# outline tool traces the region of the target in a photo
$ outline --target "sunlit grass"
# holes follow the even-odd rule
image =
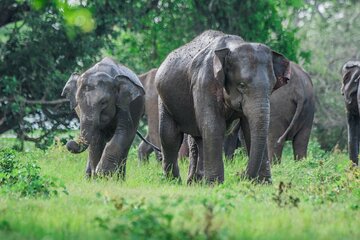
[[[237,173],[245,169],[246,156],[239,150],[234,161],[225,163],[225,181],[223,185],[209,186],[198,184],[189,187],[185,184],[188,164],[186,161],[180,162],[182,185],[163,179],[161,166],[152,155],[149,164],[138,164],[136,149],[132,149],[129,156],[126,181],[106,180],[85,180],[84,173],[87,153],[76,155],[68,153],[63,147],[54,147],[46,152],[37,150],[17,155],[20,162],[36,158],[42,168],[42,173],[59,178],[66,185],[69,195],[63,194],[49,199],[19,198],[4,194],[0,194],[0,239],[142,239],[172,238],[177,239],[191,238],[236,239],[360,239],[360,173],[358,168],[351,169],[345,153],[324,153],[313,143],[308,158],[300,162],[293,162],[291,152],[287,149],[281,165],[272,167],[273,185],[259,185],[238,179]],[[171,219],[169,233],[162,235],[155,231],[165,231],[161,226],[169,215]],[[154,231],[145,235],[139,230],[148,228]],[[126,216],[130,219],[125,224],[121,216]],[[148,215],[141,217],[142,208]],[[99,219],[104,220],[105,227],[99,223]],[[136,222],[144,225],[137,226]]]

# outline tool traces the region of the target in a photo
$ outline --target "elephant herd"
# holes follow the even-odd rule
[[[271,163],[280,163],[284,141],[292,141],[294,159],[298,160],[306,156],[315,110],[315,102],[313,86],[309,75],[299,66],[263,44],[246,42],[240,36],[225,34],[219,31],[207,30],[185,45],[171,52],[159,67],[139,76],[126,67],[109,58],[105,58],[81,74],[72,73],[61,94],[69,99],[71,108],[75,110],[80,120],[80,138],[76,141],[69,141],[66,146],[70,152],[78,153],[90,148],[86,170],[87,176],[116,174],[120,179],[125,177],[127,155],[136,133],[140,119],[145,113],[148,124],[148,133],[138,150],[139,161],[147,161],[149,155],[155,149],[148,142],[161,147],[161,152],[155,151],[156,158],[161,161],[164,173],[167,177],[180,179],[178,159],[189,155],[189,169],[187,183],[202,180],[208,183],[224,181],[223,152],[229,159],[240,144],[245,147],[249,158],[247,166],[242,176],[251,180],[271,183]],[[360,93],[358,89],[360,77],[360,62],[351,61],[344,65],[342,93],[345,97],[349,130],[349,149],[350,159],[357,164],[359,149],[359,109]]]

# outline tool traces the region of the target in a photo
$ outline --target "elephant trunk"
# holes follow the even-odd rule
[[[244,110],[248,120],[250,129],[250,145],[249,162],[246,170],[246,174],[249,178],[253,179],[258,177],[258,174],[264,157],[265,149],[267,146],[267,138],[269,126],[270,112],[270,106],[269,99],[266,98],[257,100],[255,104],[250,104],[249,106],[245,106]]]
[[[67,142],[66,146],[69,152],[74,153],[80,153],[86,150],[91,142],[94,134],[94,129],[95,129],[93,121],[91,121],[87,118],[85,119],[81,119],[80,122],[80,133],[79,140],[77,141],[72,140],[68,142]]]

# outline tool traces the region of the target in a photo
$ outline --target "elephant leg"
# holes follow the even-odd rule
[[[359,143],[359,116],[348,113],[347,115],[348,121],[348,145],[349,157],[351,161],[358,165]]]
[[[198,182],[202,180],[203,180],[205,174],[204,173],[204,166],[203,151],[204,153],[202,139],[200,138],[191,138],[191,140],[189,136],[189,144],[190,152],[189,156],[190,162],[188,178],[187,183],[190,184],[193,182]]]
[[[166,177],[176,178],[180,178],[179,168],[177,160],[178,156],[178,152],[182,141],[183,135],[178,129],[176,123],[167,111],[161,102],[159,107],[160,119],[160,137],[162,149],[162,160],[163,170]]]
[[[282,153],[284,145],[284,142],[278,143],[277,141],[280,136],[269,136],[268,143],[268,158],[270,159],[270,163],[275,164],[280,164],[281,162]]]
[[[250,131],[250,127],[246,118],[241,118],[240,123],[241,121],[241,130],[244,144],[248,157],[250,153],[251,142]]]
[[[195,180],[197,181],[201,181],[204,177],[205,176],[204,169],[204,161],[203,152],[204,154],[203,142],[201,138],[196,138],[195,140],[198,147],[198,157],[196,167]]]
[[[180,148],[178,158],[181,160],[189,156],[189,147],[188,142],[187,138],[188,140],[188,135],[186,134],[184,134],[183,140]]]
[[[297,133],[293,140],[292,145],[293,145],[294,159],[296,160],[300,160],[304,158],[306,158],[308,145],[310,139],[311,127],[310,128],[306,128],[302,129],[299,133]]]
[[[190,184],[195,180],[196,168],[198,160],[198,153],[199,155],[198,147],[196,143],[194,138],[192,136],[188,135],[188,139],[189,153],[189,168],[188,173],[187,184]]]
[[[268,151],[266,146],[264,153],[262,161],[259,172],[259,176],[258,178],[259,182],[266,183],[272,183],[271,174],[270,159],[269,161],[268,155]]]
[[[90,179],[92,175],[92,172],[90,164],[90,160],[88,158],[85,171],[85,175],[87,179]]]
[[[118,120],[116,129],[114,134],[110,141],[106,145],[100,161],[96,169],[97,173],[105,175],[110,175],[116,173],[118,178],[124,179],[126,174],[126,161],[129,150],[134,139],[136,133],[137,125],[135,127],[128,111],[118,110],[117,118]]]
[[[230,133],[226,136],[224,142],[223,147],[225,158],[228,160],[233,160],[234,155],[235,151],[239,146],[239,135],[240,123],[241,122],[237,123]]]
[[[143,141],[142,141],[139,146],[138,150],[138,154],[139,162],[148,162],[149,156],[154,150],[153,149],[150,145]],[[145,139],[149,141],[149,137],[150,136],[146,135]]]
[[[133,140],[135,136],[135,131],[129,131],[123,130],[125,131],[117,131],[111,140],[107,143],[105,147],[104,152],[98,165],[95,172],[105,175],[110,175],[116,172],[119,178],[124,179],[126,174],[126,162],[127,156]]]
[[[89,147],[89,152],[87,164],[86,169],[86,176],[88,177],[95,176],[95,174],[96,168],[100,160],[106,143],[105,140],[99,137],[95,142],[97,143],[95,144],[90,144]]]
[[[225,127],[225,120],[223,116],[219,113],[215,107],[217,103],[212,103],[212,99],[205,96],[201,97],[203,98],[193,100],[198,103],[195,107],[196,118],[198,122],[198,126],[201,126],[202,144],[203,147],[199,147],[199,153],[201,154],[203,161],[204,171],[204,177],[207,182],[210,183],[216,182],[221,183],[224,181],[224,163],[222,157],[222,147],[224,139]],[[203,106],[200,109],[199,106]]]

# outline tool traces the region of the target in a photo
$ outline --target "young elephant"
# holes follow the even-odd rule
[[[292,141],[294,155],[294,159],[298,160],[306,157],[308,144],[314,117],[315,107],[315,102],[313,85],[309,76],[302,68],[295,63],[291,62],[290,66],[291,70],[290,80],[288,84],[278,89],[271,94],[270,101],[270,106],[271,108],[268,141],[268,155],[270,160],[274,163],[280,163],[284,144],[286,140]],[[226,137],[224,144],[229,151],[224,153],[229,156],[232,156],[239,142],[239,136],[241,135],[241,131],[238,126],[234,131]]]
[[[360,127],[360,119],[359,115],[360,97],[359,85],[360,77],[360,61],[349,61],[342,67],[343,82],[342,86],[341,91],[344,96],[345,104],[347,113],[348,133],[348,144],[349,158],[354,164],[358,165],[359,159],[358,157],[359,153]]]
[[[155,77],[157,70],[155,68],[139,76],[141,82],[144,87],[146,93],[145,98],[145,114],[147,118],[148,127],[148,131],[145,139],[149,141],[157,146],[160,146],[159,126],[158,97],[159,96],[155,85]],[[147,142],[142,141],[139,146],[138,151],[138,157],[140,161],[148,161],[149,155],[154,151],[153,147],[146,143]],[[186,135],[179,151],[179,159],[183,158],[188,156],[188,146],[187,142]],[[156,158],[161,161],[161,153],[155,150]]]
[[[109,58],[105,58],[80,75],[73,73],[63,89],[62,96],[66,96],[70,101],[70,105],[72,109],[76,108],[80,121],[80,142],[70,141],[67,145],[69,152],[78,153],[85,150],[89,145],[89,153],[86,171],[87,176],[91,176],[95,174],[110,174],[116,172],[123,178],[125,177],[126,161],[129,149],[135,136],[139,121],[144,109],[144,90],[142,85],[138,78],[131,70]]]
[[[309,75],[299,66],[291,61],[291,71],[290,80],[288,84],[272,93],[270,100],[271,109],[268,142],[269,157],[273,163],[280,163],[284,144],[286,140],[292,141],[294,159],[297,160],[304,158],[307,154],[307,148],[313,123],[315,110],[315,101],[313,85]]]
[[[222,147],[226,126],[236,119],[240,118],[245,139],[250,147],[250,155],[245,174],[248,178],[263,181],[271,181],[271,175],[266,146],[270,113],[270,102],[269,98],[272,91],[287,83],[290,75],[289,61],[281,55],[273,51],[263,44],[245,42],[241,37],[216,31],[206,31],[187,44],[170,53],[160,67],[156,75],[156,85],[161,98],[160,107],[160,134],[163,157],[163,168],[166,176],[180,178],[177,160],[177,153],[180,147],[182,139],[182,133],[188,133],[193,137],[199,149],[199,162],[196,174],[204,178],[208,182],[224,182],[224,169],[222,157]]]

